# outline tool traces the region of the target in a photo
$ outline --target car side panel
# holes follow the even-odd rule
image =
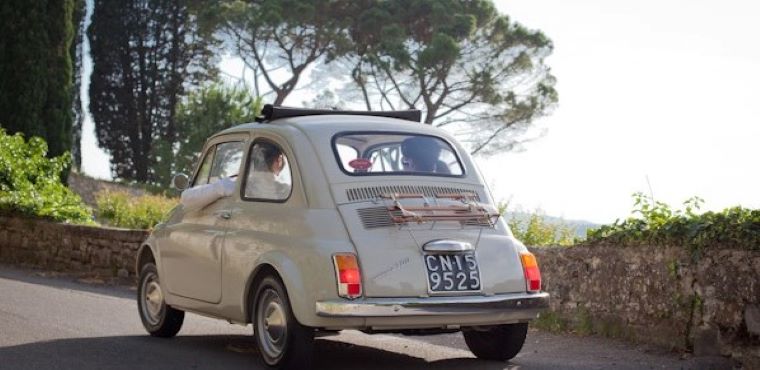
[[[225,240],[223,251],[223,299],[219,309],[220,315],[237,322],[247,322],[247,298],[253,272],[262,264],[271,265],[279,274],[285,284],[294,313],[298,321],[305,325],[314,326],[318,324],[315,309],[315,301],[337,298],[337,288],[332,256],[336,252],[355,252],[348,238],[339,215],[335,210],[308,210],[276,204],[240,203],[229,221],[230,230]],[[279,207],[275,213],[274,207]]]

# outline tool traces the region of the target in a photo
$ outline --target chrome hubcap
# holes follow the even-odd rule
[[[268,363],[276,363],[278,359],[282,356],[287,340],[287,320],[282,301],[277,292],[272,289],[266,289],[261,295],[257,307],[257,335],[261,344],[260,349]]]
[[[143,280],[142,289],[142,313],[146,320],[152,325],[157,325],[161,319],[165,310],[164,297],[158,278],[155,274],[152,273]]]

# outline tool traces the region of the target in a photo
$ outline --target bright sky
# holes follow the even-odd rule
[[[526,151],[477,159],[496,197],[526,209],[540,208],[548,214],[603,223],[627,216],[631,207],[631,193],[638,191],[652,192],[655,199],[677,205],[694,194],[706,199],[705,208],[718,210],[736,204],[760,209],[760,103],[755,102],[760,81],[760,47],[756,39],[760,32],[760,22],[755,21],[760,7],[752,1],[641,0],[624,2],[597,0],[502,0],[496,2],[499,9],[527,27],[542,29],[555,43],[555,53],[547,60],[558,80],[560,103],[554,114],[538,122],[538,126],[548,129],[546,136],[526,145]],[[107,158],[96,146],[92,123],[89,118],[85,121],[83,145],[83,168],[86,173],[101,178],[110,178]],[[221,67],[227,73],[240,74],[240,61],[226,58]],[[288,98],[286,104],[299,105],[311,95],[307,90]]]

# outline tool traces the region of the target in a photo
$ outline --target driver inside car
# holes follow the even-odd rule
[[[404,140],[401,145],[401,150],[403,157],[403,165],[405,171],[416,172],[423,172],[443,174],[451,174],[447,165],[439,159],[441,151],[441,147],[433,138],[422,136],[416,136]]]

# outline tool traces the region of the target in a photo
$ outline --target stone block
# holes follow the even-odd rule
[[[720,339],[719,332],[717,329],[707,326],[701,326],[694,329],[694,354],[697,356],[718,356],[721,354],[720,347]]]
[[[80,250],[74,250],[70,252],[70,257],[72,261],[82,261],[82,254]]]
[[[760,305],[746,305],[744,315],[745,324],[749,333],[760,336]]]

